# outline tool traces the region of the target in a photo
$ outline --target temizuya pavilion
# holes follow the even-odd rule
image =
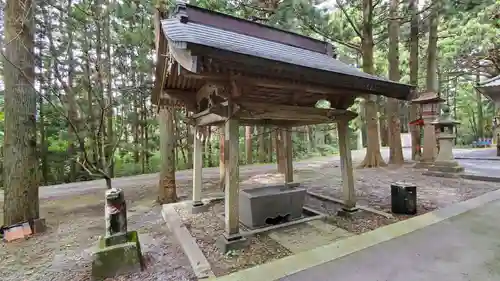
[[[413,90],[411,86],[394,82],[364,73],[335,59],[336,55],[331,44],[311,38],[178,2],[174,12],[167,18],[161,15],[157,23],[157,59],[155,89],[152,95],[153,103],[162,106],[173,103],[182,104],[193,112],[192,119],[198,133],[203,125],[225,126],[224,163],[225,171],[225,232],[222,239],[228,243],[240,240],[238,196],[239,192],[239,125],[269,125],[284,128],[315,124],[336,122],[339,139],[345,211],[353,211],[356,207],[352,162],[348,134],[348,122],[357,115],[347,109],[354,103],[355,98],[368,95],[380,95],[408,101]],[[201,205],[201,160],[201,141],[195,135],[194,156],[193,205]],[[291,138],[287,136],[285,140],[286,167],[285,178],[286,183],[293,181]],[[331,104],[331,109],[314,108],[320,99],[328,100]]]
[[[493,121],[494,133],[493,138],[493,142],[499,146],[500,136],[500,79],[500,75],[495,77],[481,82],[476,88],[485,96],[495,103],[495,115]],[[500,146],[497,151],[497,156],[500,156]]]

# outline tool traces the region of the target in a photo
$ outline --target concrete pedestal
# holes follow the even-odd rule
[[[459,177],[460,173],[464,172],[464,168],[460,166],[458,162],[454,160],[452,149],[453,143],[454,138],[455,138],[454,134],[443,132],[438,137],[439,141],[440,149],[435,162],[429,167],[427,171],[422,174],[427,175],[445,177]]]
[[[423,142],[423,149],[422,154],[418,162],[414,166],[414,168],[419,169],[426,169],[433,165],[433,163],[436,157],[437,146],[436,143],[435,126],[431,123],[435,117],[434,115],[430,115],[423,118],[424,122],[424,126],[423,131],[424,131]]]
[[[209,205],[208,204],[200,203],[193,203],[191,211],[192,214],[196,214],[203,213],[209,210]]]
[[[143,268],[143,264],[141,250],[137,232],[135,230],[127,233],[122,233],[104,237],[99,240],[98,244],[99,248],[93,255],[92,272],[92,278],[96,281],[101,280],[121,274],[125,274],[131,272],[139,271]]]
[[[224,235],[221,235],[216,241],[216,245],[219,250],[223,253],[226,253],[230,251],[239,250],[246,248],[248,246],[249,242],[247,239],[241,236],[235,236],[229,237],[229,238]]]

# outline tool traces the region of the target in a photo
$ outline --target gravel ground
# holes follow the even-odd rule
[[[41,216],[46,218],[49,229],[46,233],[26,240],[0,244],[0,273],[3,280],[10,281],[25,280],[29,281],[90,280],[89,276],[92,248],[98,237],[104,233],[103,207],[103,190],[90,191],[75,196],[68,193],[41,200]],[[196,280],[187,259],[162,220],[159,208],[153,204],[156,193],[156,184],[149,180],[141,184],[138,180],[132,184],[123,185],[127,200],[129,216],[129,228],[138,230],[142,234],[143,251],[148,268],[143,272],[109,280]],[[397,181],[407,181],[417,185],[418,203],[418,215],[458,202],[469,199],[500,188],[500,184],[459,179],[451,179],[431,177],[421,175],[422,170],[413,170],[409,164],[399,168],[393,167],[355,170],[355,185],[358,202],[383,211],[390,212],[390,183]],[[250,247],[244,250],[223,255],[216,251],[214,241],[223,232],[223,222],[218,215],[223,212],[223,203],[217,203],[209,212],[192,216],[183,210],[178,210],[188,228],[197,239],[199,245],[213,267],[213,272],[218,276],[289,255],[291,253],[266,235],[260,235],[250,238]],[[304,163],[296,170],[295,180],[315,192],[338,198],[342,198],[340,170],[338,160],[329,160],[311,167]],[[331,217],[329,221],[353,233],[361,233],[410,217],[397,215],[394,219],[387,219],[378,215],[362,211],[352,218]],[[264,167],[242,168],[242,188],[249,188],[282,181],[282,177],[272,173],[275,168]],[[306,205],[326,213],[335,214],[340,205],[309,198]],[[208,196],[219,192],[217,187],[218,174],[210,171],[204,178],[204,194]],[[191,181],[188,176],[177,181],[180,200],[189,198],[191,191]]]
[[[242,250],[234,251],[230,252],[225,255],[220,252],[215,245],[216,239],[222,235],[224,231],[224,224],[219,214],[224,211],[224,204],[221,202],[213,205],[208,212],[194,215],[189,214],[188,210],[181,208],[176,209],[180,216],[184,224],[195,238],[198,245],[211,265],[213,273],[217,276],[225,275],[240,270],[270,261],[288,256],[291,252],[266,235],[258,235],[248,238],[249,246]]]
[[[456,179],[436,177],[431,177],[422,175],[422,170],[413,169],[411,164],[400,167],[391,166],[384,168],[361,169],[355,170],[355,186],[358,203],[387,212],[391,211],[390,184],[396,182],[403,182],[412,183],[417,186],[417,214],[421,214],[481,195],[500,188],[500,183],[474,181],[461,179]],[[338,163],[329,163],[320,169],[312,170],[303,170],[298,172],[299,181],[308,187],[309,190],[325,195],[338,198],[342,197],[340,169],[338,167]],[[401,219],[407,218],[407,216],[397,216]]]
[[[9,243],[1,243],[0,270],[2,276],[1,280],[12,281],[24,280],[29,281],[77,281],[90,280],[91,260],[91,254],[99,236],[104,234],[103,197],[100,191],[99,194],[91,194],[68,198],[43,200],[41,204],[42,215],[47,221],[48,229],[46,233],[32,237],[26,240]],[[126,192],[128,205],[129,229],[139,230],[143,254],[147,267],[145,271],[108,280],[177,280],[181,281],[196,280],[186,256],[166,226],[161,216],[159,206],[154,206],[154,187],[138,186],[135,192]]]

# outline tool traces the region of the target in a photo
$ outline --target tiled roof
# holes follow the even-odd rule
[[[495,77],[494,77],[490,79],[483,81],[479,83],[479,87],[483,88],[485,87],[489,87],[500,86],[500,75]]]
[[[383,78],[367,74],[357,69],[327,55],[320,53],[250,36],[205,25],[190,22],[186,23],[182,23],[176,18],[162,20],[163,31],[170,40],[174,41],[191,43],[215,48],[232,52],[296,65],[315,69],[361,77],[382,81],[393,82]]]

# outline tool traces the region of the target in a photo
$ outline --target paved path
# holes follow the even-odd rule
[[[346,256],[280,279],[280,281],[302,281],[306,280],[327,281],[331,280],[354,281],[398,281],[402,280],[413,281],[429,281],[433,280],[452,281],[495,281],[500,280],[500,245],[498,215],[500,211],[500,201],[495,201],[479,208],[451,218],[444,221]]]
[[[500,281],[500,246],[498,216],[500,212],[500,189],[478,197],[396,223],[359,235],[354,236],[304,252],[217,278],[216,281],[304,281],[308,280],[321,281],[404,281]]]

